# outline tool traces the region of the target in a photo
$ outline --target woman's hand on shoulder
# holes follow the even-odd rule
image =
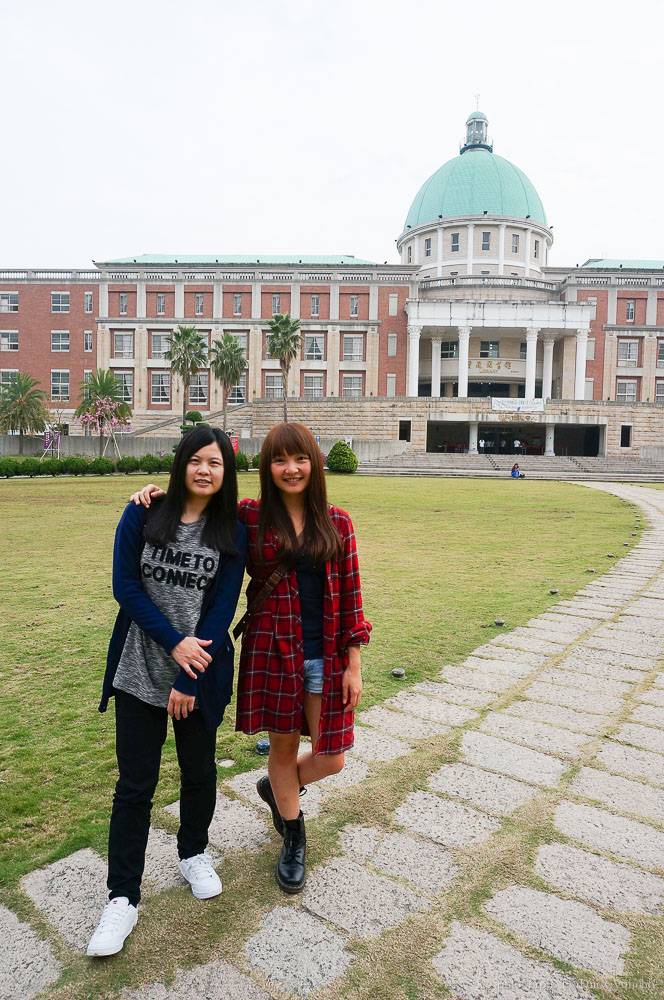
[[[149,508],[151,504],[151,499],[165,495],[165,491],[154,484],[149,483],[139,491],[132,494],[129,501],[132,502],[136,505],[142,504],[144,507]]]

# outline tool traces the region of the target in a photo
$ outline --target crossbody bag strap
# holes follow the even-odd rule
[[[235,640],[244,632],[252,616],[256,613],[288,572],[288,568],[283,565],[279,565],[273,572],[261,588],[258,593],[245,612],[243,616],[233,629],[233,636]]]

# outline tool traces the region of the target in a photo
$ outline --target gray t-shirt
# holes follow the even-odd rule
[[[145,543],[141,557],[141,582],[146,595],[182,635],[194,635],[199,618],[204,595],[218,568],[219,552],[202,544],[201,539],[204,523],[202,519],[188,524],[181,523],[177,531],[176,540],[161,548],[149,543]],[[167,707],[172,686],[180,668],[174,658],[159,644],[147,635],[132,621],[114,678],[114,687],[155,706]]]

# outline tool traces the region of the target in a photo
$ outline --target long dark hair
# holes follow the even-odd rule
[[[237,478],[234,452],[229,437],[218,428],[207,426],[193,429],[184,435],[176,451],[168,488],[165,496],[159,501],[154,501],[148,510],[146,519],[145,536],[149,542],[161,546],[174,541],[187,498],[185,480],[187,465],[192,456],[203,447],[217,442],[221,452],[224,468],[222,488],[211,496],[205,510],[202,543],[217,550],[223,555],[233,555],[237,552],[234,542],[237,518]]]
[[[341,537],[329,514],[325,477],[321,452],[311,431],[302,424],[289,422],[279,424],[270,429],[263,443],[260,454],[259,470],[261,498],[257,539],[257,553],[259,561],[263,559],[263,546],[267,530],[271,527],[279,538],[278,553],[280,561],[292,566],[299,547],[291,519],[281,496],[281,492],[272,479],[271,464],[274,458],[281,455],[307,455],[311,463],[311,476],[305,498],[305,514],[303,547],[308,556],[316,561],[335,560],[341,558],[344,549]]]

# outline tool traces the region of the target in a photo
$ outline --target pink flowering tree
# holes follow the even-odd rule
[[[75,412],[75,417],[82,426],[99,434],[99,456],[103,455],[104,437],[120,429],[126,428],[130,424],[131,408],[123,399],[123,387],[115,378],[114,372],[107,370],[99,369],[91,373],[89,381],[82,383],[78,406]]]

